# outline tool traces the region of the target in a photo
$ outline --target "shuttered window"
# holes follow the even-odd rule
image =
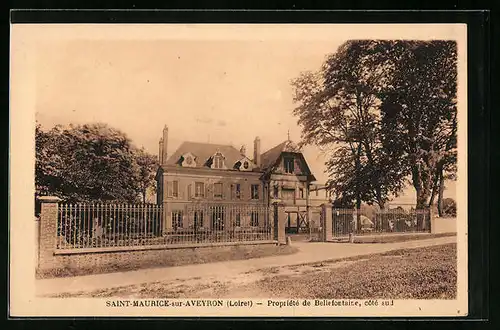
[[[172,196],[174,197],[178,197],[179,195],[179,193],[178,186],[179,188],[178,181],[173,181],[172,184]]]
[[[259,226],[259,216],[258,212],[254,211],[252,211],[251,214],[251,221],[250,225],[255,227],[258,226]]]
[[[178,228],[182,228],[183,226],[183,216],[182,211],[173,211],[172,214],[172,227],[174,230]]]
[[[235,198],[237,199],[241,199],[241,185],[239,184],[235,184]]]
[[[202,211],[199,210],[194,212],[194,226],[195,228],[199,228],[203,227],[204,215],[203,211]]]
[[[215,183],[214,186],[214,197],[217,198],[222,198],[223,196],[223,184],[221,183]]]
[[[202,182],[196,182],[195,185],[195,197],[204,197],[205,195],[205,190],[204,183]]]
[[[178,197],[179,195],[179,189],[178,181],[171,181],[167,182],[167,196],[170,197]]]
[[[251,187],[251,199],[259,199],[259,185],[257,184],[252,184]]]

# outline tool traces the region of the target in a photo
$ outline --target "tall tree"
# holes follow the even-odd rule
[[[104,124],[90,124],[65,127],[57,126],[44,133],[37,125],[36,144],[36,173],[37,191],[50,193],[70,201],[104,201],[137,202],[144,186],[144,177],[148,176],[142,172],[142,160],[137,161],[137,150],[125,134]],[[145,153],[141,151],[140,158],[146,158]],[[144,172],[150,169],[148,164]]]
[[[155,189],[156,187],[155,172],[159,165],[156,157],[148,153],[142,148],[135,150],[135,160],[138,166],[137,181],[142,198],[142,202],[146,204],[148,191],[150,188]]]
[[[401,152],[401,163],[409,172],[417,197],[417,208],[429,207],[438,191],[444,189],[444,172],[451,174],[456,170],[456,141],[457,119],[456,96],[457,61],[456,45],[455,41],[395,41],[387,44],[388,57],[393,63],[390,83],[381,92],[383,118],[382,131],[386,149]]]
[[[331,156],[327,163],[327,169],[331,177],[328,184],[337,195],[350,196],[356,200],[356,207],[360,207],[362,202],[377,203],[382,209],[392,194],[396,194],[403,188],[405,173],[398,168],[392,157],[393,153],[385,149],[379,134],[381,127],[378,93],[387,82],[386,73],[383,69],[385,57],[378,52],[379,41],[350,41],[343,44],[336,53],[329,56],[320,71],[315,73],[304,73],[292,82],[295,89],[295,101],[298,105],[294,111],[302,128],[302,144],[313,144],[332,149]]]

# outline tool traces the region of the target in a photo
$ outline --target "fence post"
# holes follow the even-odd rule
[[[325,203],[321,205],[322,211],[322,224],[321,224],[323,231],[323,238],[322,236],[324,242],[332,241],[333,235],[333,225],[332,205],[328,203]]]
[[[429,215],[430,231],[431,233],[435,233],[437,232],[436,228],[437,230],[435,223],[436,225],[436,218],[435,218],[432,206],[429,209]]]
[[[164,235],[172,230],[172,223],[171,204],[164,200],[163,202],[162,213],[162,222],[163,220],[162,227],[162,234]]]
[[[40,247],[39,249],[40,241],[40,215],[37,217],[35,217],[35,243],[36,251],[35,249],[36,263],[36,267],[40,266],[39,265],[40,257],[39,259],[40,253]]]
[[[279,245],[282,244],[286,244],[285,226],[286,218],[284,203],[276,202],[274,204],[273,202],[274,210],[274,239],[277,240]]]
[[[38,199],[41,203],[40,224],[38,254],[39,252],[38,268],[42,269],[47,268],[52,268],[52,265],[54,257],[54,251],[56,247],[58,211],[58,203],[61,199],[54,196],[43,196]]]

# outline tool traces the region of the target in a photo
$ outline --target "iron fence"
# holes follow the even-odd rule
[[[94,204],[70,204],[60,203],[58,209],[57,236],[57,248],[62,249],[125,246],[150,245],[161,243],[162,207],[155,205]]]
[[[414,209],[406,210],[399,208],[396,209],[382,210],[377,212],[373,227],[373,231],[378,232],[392,232],[396,233],[407,232],[430,232],[430,218],[431,214],[429,209]]]
[[[172,211],[172,223],[169,229],[165,233],[166,243],[181,244],[212,243],[225,243],[259,241],[268,241],[273,239],[272,226],[270,219],[269,208],[263,205],[214,204],[193,203],[185,206],[183,210]]]
[[[353,233],[355,228],[354,225],[354,221],[356,218],[356,209],[333,209],[332,214],[332,219],[333,223],[332,226],[333,236],[336,237],[347,236],[351,233]]]
[[[353,209],[333,209],[332,216],[332,231],[334,237],[342,237],[350,234],[361,235],[366,235],[380,233],[399,233],[422,232],[430,232],[430,210],[426,209],[414,209],[406,210],[399,208],[393,209],[378,210],[374,215],[364,214],[361,210]]]
[[[70,249],[159,245],[184,244],[230,243],[273,240],[272,226],[268,207],[261,205],[199,204],[189,204],[164,214],[164,210],[161,206],[153,205],[87,204],[73,204],[61,203],[58,207],[57,234],[56,249]]]

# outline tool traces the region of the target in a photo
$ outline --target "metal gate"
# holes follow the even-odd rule
[[[309,222],[310,241],[316,242],[320,241],[324,241],[324,239],[325,217],[321,207],[310,207],[310,212],[311,218]]]
[[[353,233],[357,213],[355,209],[332,209],[332,231],[333,237],[348,237],[350,233]]]
[[[307,210],[285,210],[286,215],[285,224],[285,232],[288,234],[302,234],[309,233],[309,225],[307,217]]]

